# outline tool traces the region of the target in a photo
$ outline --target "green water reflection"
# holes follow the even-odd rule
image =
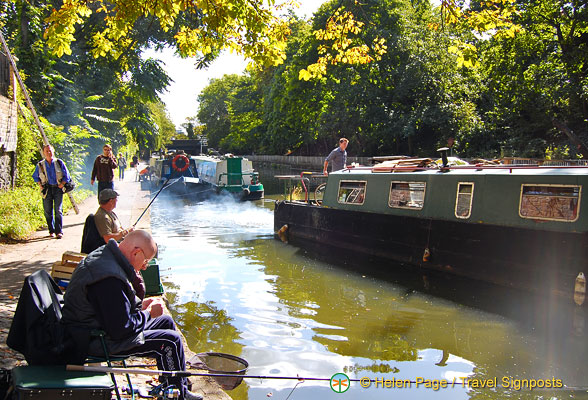
[[[370,377],[414,380],[418,377],[452,380],[463,376],[482,379],[506,376],[541,378],[559,377],[574,385],[586,384],[586,338],[583,333],[553,337],[529,330],[519,321],[415,289],[412,285],[392,281],[363,271],[373,268],[390,276],[394,271],[390,265],[366,265],[336,253],[327,263],[304,250],[276,241],[273,237],[273,217],[270,203],[263,204],[158,202],[152,212],[152,230],[160,246],[160,261],[165,287],[175,319],[193,351],[215,351],[233,354],[245,358],[250,364],[249,374],[331,378],[334,373],[345,372],[352,378]],[[363,389],[356,383],[344,394],[335,394],[326,383],[306,381],[297,386],[290,399],[334,399],[343,396],[356,399],[421,398],[463,399],[470,398],[535,398],[535,393],[477,390],[469,390],[459,387],[435,391],[428,389]],[[297,381],[249,379],[229,394],[236,399],[286,398]],[[570,393],[558,392],[547,397],[570,398]],[[566,325],[560,328],[568,334],[571,329]]]

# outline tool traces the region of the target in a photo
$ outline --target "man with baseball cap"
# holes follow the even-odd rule
[[[134,228],[122,229],[122,225],[118,217],[114,211],[117,203],[117,199],[119,195],[115,190],[107,188],[102,190],[99,194],[98,198],[100,206],[94,216],[96,226],[100,235],[107,244],[110,239],[114,239],[119,242],[130,232],[134,230]]]

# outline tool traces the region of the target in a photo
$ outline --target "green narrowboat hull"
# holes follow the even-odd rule
[[[588,183],[588,169],[539,168],[529,169],[479,169],[417,170],[397,172],[375,172],[370,168],[336,172],[329,175],[322,205],[291,201],[276,202],[273,227],[292,243],[310,242],[389,260],[390,275],[394,273],[392,266],[400,263],[420,271],[433,271],[531,291],[548,291],[569,297],[574,295],[576,279],[580,273],[586,274],[586,262],[588,254],[588,211],[581,191]]]

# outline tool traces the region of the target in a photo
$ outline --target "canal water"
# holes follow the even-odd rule
[[[324,378],[328,381],[272,379],[247,379],[229,394],[234,400],[289,399],[321,400],[332,399],[420,399],[585,398],[588,384],[586,305],[558,304],[544,296],[532,297],[451,279],[446,281],[433,277],[407,274],[402,266],[388,265],[322,249],[301,249],[273,239],[273,199],[280,197],[268,194],[263,202],[237,203],[225,198],[217,202],[193,203],[180,199],[158,198],[152,209],[152,231],[158,244],[161,275],[175,320],[194,351],[228,353],[246,359],[249,364],[248,375]],[[372,382],[367,389],[353,381],[346,393],[337,393],[347,387],[327,379],[341,372],[351,379],[371,378],[385,381],[387,386],[403,384],[411,388],[387,387]],[[561,380],[564,385],[585,388],[573,391],[515,390],[532,378],[541,386]],[[497,383],[498,388],[485,389],[474,386]],[[462,385],[463,378],[470,378],[469,388]]]

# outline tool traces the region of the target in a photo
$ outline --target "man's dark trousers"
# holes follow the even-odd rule
[[[49,233],[57,234],[62,233],[62,211],[63,193],[62,189],[55,185],[48,186],[48,188],[46,197],[43,200],[44,213],[48,227]]]
[[[158,369],[169,371],[181,371],[185,370],[185,359],[182,339],[180,335],[176,330],[173,320],[170,316],[164,314],[159,317],[150,319],[146,324],[144,332],[145,342],[143,345],[118,353],[118,355],[129,355],[152,358],[156,359]],[[183,399],[186,382],[185,378],[172,377],[167,379],[168,383],[177,387],[181,391]]]
[[[98,194],[104,189],[113,189],[114,191],[114,185],[113,181],[98,181]]]

